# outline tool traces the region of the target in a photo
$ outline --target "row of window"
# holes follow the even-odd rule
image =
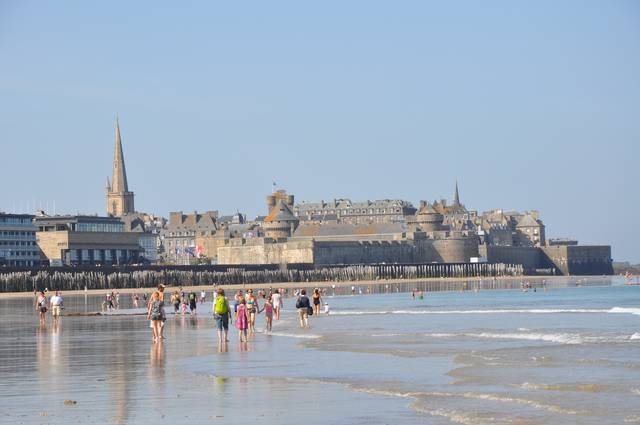
[[[32,225],[32,219],[30,218],[5,217],[0,217],[0,223],[3,223],[13,225]]]
[[[37,256],[39,255],[37,251],[29,251],[17,250],[14,250],[10,251],[4,251],[3,254],[5,255],[0,255],[0,256],[9,257],[16,257],[33,256]]]
[[[80,232],[124,232],[124,223],[77,223],[72,226],[72,230]]]
[[[167,236],[172,237],[189,236],[193,236],[195,235],[195,231],[181,231],[179,232],[169,232],[167,235]]]
[[[378,209],[353,209],[333,210],[335,209],[327,210],[313,210],[301,211],[301,213],[306,215],[313,214],[339,214],[344,215],[367,214],[388,214],[397,213],[401,212],[401,208],[397,208],[381,209],[377,208]]]
[[[0,231],[0,236],[35,236],[35,231]]]
[[[4,241],[0,240],[0,246],[35,246],[37,242],[33,241]]]

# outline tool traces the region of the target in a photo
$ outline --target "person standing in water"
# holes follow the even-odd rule
[[[202,305],[205,301],[206,297],[206,293],[203,289],[200,294],[200,302]]]
[[[282,303],[282,297],[280,292],[277,288],[273,294],[272,293],[271,299],[272,307],[273,305],[274,315],[275,319],[278,320],[280,319],[280,315]]]
[[[47,311],[47,299],[45,295],[44,291],[40,291],[40,292],[37,296],[35,302],[35,308],[39,315],[39,321],[41,325],[44,325],[46,320],[45,315]]]
[[[296,303],[296,307],[298,310],[300,325],[301,328],[309,328],[308,322],[308,318],[310,306],[310,301],[306,294],[306,290],[302,288],[300,295],[297,299]]]
[[[221,287],[217,291],[217,295],[213,304],[214,317],[216,321],[219,345],[223,342],[223,333],[224,335],[224,342],[228,342],[228,330],[230,317],[231,313],[228,301],[225,296],[225,292]]]
[[[161,312],[160,325],[159,338],[161,339],[165,339],[164,334],[164,327],[166,320],[166,313],[164,307],[164,293],[165,285],[163,284],[159,284],[157,288],[158,295],[160,303],[160,314]]]
[[[161,306],[162,302],[160,299],[160,293],[156,291],[152,295],[149,303],[148,304],[147,315],[147,319],[150,320],[150,326],[152,331],[153,343],[158,342],[161,338],[162,308]]]
[[[242,298],[237,308],[235,320],[236,327],[239,332],[239,342],[247,342],[247,335],[248,323],[247,316],[246,299]]]
[[[58,322],[61,315],[61,311],[63,307],[63,300],[60,291],[56,291],[54,296],[51,297],[50,301],[52,316],[55,324]]]
[[[312,296],[314,314],[317,316],[315,317],[319,316],[320,312],[321,302],[322,304],[322,298],[320,292],[318,288],[316,288]]]
[[[191,292],[188,296],[190,314],[192,315],[196,314],[197,302],[197,296],[195,292]]]
[[[262,310],[263,311],[265,312],[265,322],[266,328],[265,326],[266,331],[270,331],[272,330],[272,326],[274,309],[272,303],[271,297],[270,297],[265,300],[264,306]]]
[[[247,314],[248,318],[249,330],[250,333],[255,333],[255,326],[256,316],[258,312],[259,307],[257,298],[253,294],[253,290],[249,289],[245,297]]]

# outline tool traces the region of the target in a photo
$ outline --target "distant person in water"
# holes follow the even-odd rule
[[[147,319],[150,320],[150,326],[152,330],[152,334],[153,342],[158,342],[161,338],[162,307],[161,306],[162,302],[160,299],[160,294],[156,290],[152,295],[150,300],[148,304],[147,315]]]
[[[197,302],[197,296],[195,292],[191,292],[188,296],[189,302],[189,306],[190,314],[192,315],[196,314]]]
[[[60,291],[56,291],[54,295],[50,299],[51,311],[54,322],[56,324],[59,320],[63,306],[63,299],[61,295]]]
[[[274,315],[275,319],[278,320],[280,319],[280,315],[282,304],[282,297],[280,292],[277,288],[273,294],[272,293],[271,299],[272,307],[273,305]]]
[[[316,288],[313,293],[312,298],[314,314],[319,317],[321,304],[322,302],[322,298],[320,292],[318,288]]]
[[[173,303],[174,309],[174,314],[178,315],[180,308],[180,296],[178,291],[177,290],[172,293],[170,301],[172,305]]]
[[[203,289],[200,294],[200,302],[202,305],[205,301],[206,297],[206,293]]]
[[[266,331],[271,331],[272,329],[273,318],[274,310],[271,297],[270,297],[266,299],[265,298],[264,306],[262,310],[260,310],[265,312],[265,322],[266,328],[265,326]]]
[[[300,291],[300,295],[297,299],[296,303],[296,307],[298,310],[300,325],[301,328],[309,328],[308,322],[308,318],[310,306],[310,300],[306,295],[306,291],[307,290],[303,289]]]
[[[247,314],[246,301],[243,297],[239,303],[237,308],[235,320],[236,327],[239,332],[239,341],[243,342],[247,342],[247,335],[248,323]]]
[[[137,293],[134,293],[132,297],[133,307],[135,308],[139,308],[139,297]]]
[[[46,320],[45,315],[47,311],[47,299],[45,295],[44,291],[40,291],[40,292],[36,297],[35,304],[35,308],[39,315],[39,321],[41,325],[44,325]]]
[[[159,284],[157,288],[158,295],[160,302],[160,313],[161,311],[160,327],[159,338],[164,339],[164,327],[166,320],[166,313],[164,307],[164,293],[165,285],[163,284]]]
[[[256,315],[258,314],[259,308],[258,300],[254,295],[252,289],[249,289],[246,294],[244,300],[245,298],[245,303],[246,307],[249,326],[249,333],[255,333],[255,327]]]

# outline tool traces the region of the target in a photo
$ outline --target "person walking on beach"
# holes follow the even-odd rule
[[[202,305],[205,301],[206,297],[206,293],[203,289],[200,294],[200,302]]]
[[[219,345],[223,342],[222,338],[224,333],[224,342],[228,342],[228,331],[231,312],[228,301],[225,296],[225,292],[221,287],[217,291],[217,295],[213,304],[213,310],[216,323]]]
[[[249,326],[249,333],[255,333],[255,326],[256,316],[258,312],[259,307],[257,298],[254,295],[252,289],[249,289],[245,297],[247,314],[248,318]]]
[[[147,319],[150,320],[150,326],[152,330],[153,342],[158,342],[161,338],[161,327],[162,317],[161,306],[160,293],[156,291],[152,295],[150,301],[148,305],[147,314]]]
[[[197,302],[197,296],[195,292],[191,292],[188,296],[189,302],[189,306],[190,314],[192,315],[196,314]]]
[[[63,307],[63,300],[60,291],[56,291],[54,296],[51,297],[50,301],[52,317],[53,317],[54,323],[57,323],[61,315],[61,311]]]
[[[243,297],[239,303],[236,313],[235,321],[236,327],[239,332],[239,342],[247,342],[247,333],[248,325],[247,314],[246,301]]]
[[[312,297],[314,313],[318,317],[320,313],[321,302],[322,304],[322,298],[320,292],[318,288],[315,288]]]
[[[39,315],[39,321],[41,325],[44,325],[46,320],[45,315],[47,311],[47,299],[45,295],[44,291],[40,291],[40,292],[37,296],[35,302],[35,308]]]
[[[308,317],[310,308],[311,309],[310,305],[310,301],[306,294],[306,290],[302,288],[296,302],[296,307],[298,310],[300,325],[301,328],[309,328],[308,321]]]
[[[241,300],[244,299],[243,293],[242,290],[238,290],[235,295],[234,298],[234,313],[236,312]]]
[[[271,299],[272,307],[273,305],[274,315],[275,319],[278,320],[280,319],[280,315],[282,303],[282,299],[280,291],[277,288],[273,294],[272,293]]]
[[[166,313],[164,307],[164,293],[165,285],[163,284],[159,284],[157,288],[158,295],[160,303],[160,312],[161,316],[160,321],[160,327],[159,338],[164,339],[164,327],[166,320]]]
[[[139,297],[137,293],[134,293],[132,297],[133,305],[134,308],[139,308]]]
[[[180,296],[178,291],[174,291],[171,296],[171,300],[170,300],[174,307],[174,314],[176,314],[176,316],[179,311],[180,307]]]
[[[270,332],[272,330],[272,326],[274,309],[272,303],[271,297],[265,299],[264,308],[261,310],[265,312],[265,325],[266,325],[265,329]]]

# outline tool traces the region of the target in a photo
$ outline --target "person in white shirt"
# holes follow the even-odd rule
[[[57,322],[61,314],[61,311],[63,307],[63,300],[60,291],[56,291],[54,297],[53,295],[50,299],[51,312],[53,317]]]
[[[274,313],[274,318],[277,320],[281,319],[280,318],[280,313],[282,305],[282,302],[281,295],[277,289],[276,289],[274,293],[271,296],[271,302],[273,307]]]
[[[202,305],[205,301],[206,297],[206,293],[203,289],[200,294],[200,302]]]

